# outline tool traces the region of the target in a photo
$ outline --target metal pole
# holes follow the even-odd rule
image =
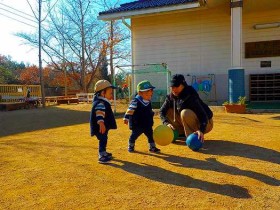
[[[40,0],[38,1],[39,5],[39,16],[38,20],[39,28],[39,56],[38,54],[39,58],[39,64],[40,80],[41,87],[42,101],[42,105],[44,109],[45,107],[45,99],[44,82],[43,73],[42,64],[41,47],[42,49],[41,38],[41,14],[42,0]]]
[[[116,89],[114,89],[114,114],[116,114]],[[115,74],[111,75],[113,76],[113,84],[116,88],[116,81]]]

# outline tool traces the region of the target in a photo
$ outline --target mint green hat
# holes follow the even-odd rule
[[[152,89],[156,88],[155,87],[151,85],[151,84],[148,80],[144,80],[144,81],[139,82],[137,86],[137,92],[146,91]]]

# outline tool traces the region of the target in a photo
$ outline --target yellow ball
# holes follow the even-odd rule
[[[168,145],[172,142],[174,137],[174,133],[172,129],[169,127],[165,125],[159,125],[154,129],[153,136],[155,142],[159,145],[164,146]]]

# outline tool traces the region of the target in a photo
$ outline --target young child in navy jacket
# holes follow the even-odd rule
[[[133,131],[132,132],[129,139],[128,152],[134,152],[135,144],[136,139],[143,133],[147,136],[149,145],[149,152],[160,152],[160,149],[157,148],[153,138],[153,128],[152,130],[154,113],[151,104],[151,99],[153,94],[153,90],[155,87],[151,85],[151,84],[148,80],[144,80],[137,85],[137,90],[138,94],[135,97],[131,102],[124,116],[124,123],[129,124],[129,128]]]
[[[110,101],[113,97],[112,93],[115,87],[110,84],[107,80],[99,80],[95,85],[95,96],[94,96],[92,109],[90,115],[90,126],[91,136],[96,136],[99,141],[99,163],[106,163],[112,159],[112,154],[107,152],[106,150],[108,137],[108,133],[110,129],[116,129],[117,127],[114,115],[112,110]]]

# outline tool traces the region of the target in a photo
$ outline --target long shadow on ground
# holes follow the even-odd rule
[[[19,133],[28,132],[38,130],[68,126],[86,123],[89,123],[90,111],[82,111],[63,109],[56,107],[50,107],[45,109],[41,108],[29,110],[21,110],[5,112],[0,112],[0,137],[11,135]],[[117,119],[120,116],[116,116]]]
[[[235,156],[247,158],[260,160],[272,163],[279,164],[280,164],[280,152],[272,149],[241,143],[222,140],[206,140],[203,146],[203,149],[199,150],[200,153],[223,156]],[[182,145],[186,146],[185,141],[181,141],[177,140],[174,144]]]
[[[191,188],[195,188],[210,192],[237,198],[249,198],[251,197],[247,189],[233,184],[219,184],[213,183],[203,180],[196,179],[190,176],[177,173],[152,165],[144,164],[138,164],[121,160],[115,160],[123,165],[111,163],[110,166],[117,167],[134,174],[153,180],[167,184],[169,184]],[[246,177],[257,180],[271,186],[280,186],[280,180],[251,170],[244,170],[237,167],[224,164],[213,158],[209,158],[205,160],[199,160],[162,153],[158,154],[154,154],[150,153],[149,155],[166,160],[168,162],[174,166],[179,167],[195,168],[207,171],[213,171],[233,175]],[[205,148],[199,152],[206,154],[224,156],[235,156],[264,161],[277,164],[280,164],[280,153],[274,150],[252,145],[222,140],[207,140],[204,146]],[[148,153],[136,152],[145,155]]]
[[[42,108],[27,110],[21,110],[5,112],[0,112],[0,137],[26,132],[45,129],[61,127],[65,126],[76,125],[85,123],[89,123],[90,111],[80,111],[76,110],[62,109],[58,107],[49,107],[44,109]],[[121,113],[117,113],[116,118],[120,118],[124,115]]]
[[[275,120],[280,120],[280,116],[276,116],[274,117],[271,118]]]
[[[61,127],[65,126],[76,125],[85,123],[89,123],[90,111],[79,111],[75,110],[63,109],[56,107],[49,107],[45,109],[41,108],[29,110],[21,110],[5,112],[0,112],[0,137],[26,132],[45,129]],[[115,118],[119,118],[123,117],[123,113],[117,113]]]
[[[183,187],[200,189],[209,192],[223,195],[228,196],[235,198],[251,198],[251,197],[247,189],[236,185],[230,184],[219,184],[213,183],[203,180],[196,179],[190,176],[174,172],[161,168],[157,166],[146,164],[138,164],[122,160],[114,159],[116,161],[123,164],[123,165],[114,164],[113,162],[108,165],[119,168],[120,168],[130,173],[138,175],[154,181],[160,182],[164,183]]]
[[[243,176],[254,179],[269,185],[274,186],[280,186],[280,180],[274,178],[254,171],[248,170],[243,170],[238,168],[238,167],[227,165],[223,163],[220,162],[214,158],[207,158],[205,161],[193,159],[185,157],[181,157],[168,154],[161,153],[160,157],[159,155],[153,155],[169,162],[173,165],[180,167],[193,168],[210,171],[213,171],[228,174],[239,176]]]
[[[222,140],[206,140],[204,146],[206,149],[200,151],[201,153],[208,154],[226,156],[236,156],[259,160],[280,164],[280,152],[278,151],[253,145],[246,144],[242,143],[234,142]]]
[[[89,111],[79,111],[62,109],[54,107],[50,108],[42,109],[43,108],[38,109],[28,110],[21,110],[10,112],[4,112],[0,113],[0,137],[19,133],[32,131],[53,128],[58,127],[67,126],[89,122]]]

